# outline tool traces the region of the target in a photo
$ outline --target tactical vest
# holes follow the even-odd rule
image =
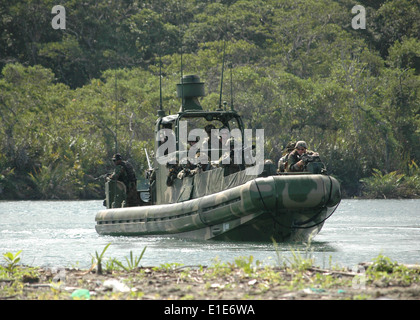
[[[137,181],[134,170],[131,164],[126,161],[121,161],[121,166],[124,168],[127,175],[127,182],[133,181]]]

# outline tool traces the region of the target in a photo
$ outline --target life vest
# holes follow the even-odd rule
[[[129,162],[125,161],[121,161],[121,165],[125,170],[126,174],[126,178],[124,180],[126,179],[127,181],[126,185],[127,184],[128,186],[128,182],[135,181],[137,180],[135,174],[134,170],[132,166]],[[125,180],[124,183],[126,182]]]
[[[289,153],[282,157],[281,157],[278,163],[278,171],[281,172],[287,172],[288,170],[288,159]]]

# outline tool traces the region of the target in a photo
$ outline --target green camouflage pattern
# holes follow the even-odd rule
[[[252,175],[244,169],[237,172],[229,171],[229,167],[220,165],[212,169],[181,178],[174,175],[168,184],[168,177],[177,165],[173,166],[166,164],[158,155],[159,139],[156,140],[153,163],[149,176],[150,178],[148,188],[139,190],[142,205],[135,207],[126,207],[125,188],[112,181],[106,182],[106,209],[96,213],[96,231],[102,235],[145,236],[167,235],[173,237],[208,240],[261,241],[304,241],[320,231],[324,223],[334,212],[341,200],[340,186],[337,180],[319,169],[324,167],[323,163],[312,162],[305,172],[291,173],[277,173],[277,167],[270,161],[266,161],[260,174]],[[155,133],[158,138],[160,129],[170,127],[174,129],[177,144],[175,152],[170,154],[170,158],[179,161],[179,124],[182,119],[199,119],[207,121],[233,122],[244,134],[242,120],[235,110],[202,111],[196,97],[204,95],[204,89],[198,78],[192,78],[193,84],[182,89],[178,86],[177,91],[179,96],[185,89],[183,103],[179,114],[166,116],[162,110],[158,111]]]
[[[340,188],[336,179],[325,175],[303,174],[287,174],[252,179],[243,184],[221,191],[200,197],[174,203],[166,204],[103,210],[96,215],[96,229],[98,233],[105,235],[129,235],[136,236],[169,235],[183,238],[252,241],[293,241],[306,240],[310,234],[318,233],[321,229],[325,220],[332,214],[340,201]],[[191,193],[197,192],[193,187]],[[240,171],[233,175],[241,175]],[[194,176],[189,180],[193,180],[198,176]],[[230,182],[236,179],[232,177]]]

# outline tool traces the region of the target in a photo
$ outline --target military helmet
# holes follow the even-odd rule
[[[232,149],[235,147],[235,141],[233,137],[229,137],[231,138],[227,139],[226,144],[226,146],[229,146],[231,150]]]
[[[117,153],[115,154],[114,154],[112,159],[113,161],[122,160],[122,156],[118,153]]]
[[[210,134],[212,129],[215,129],[215,126],[212,124],[208,124],[210,125],[206,125],[205,128],[206,133]]]
[[[295,147],[296,149],[300,147],[300,148],[304,148],[307,149],[307,145],[305,141],[297,141]]]
[[[286,146],[285,150],[288,152],[290,152],[294,150],[295,148],[296,143],[294,142],[289,142]]]

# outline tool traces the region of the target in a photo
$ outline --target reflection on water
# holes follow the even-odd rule
[[[274,265],[285,259],[290,259],[298,250],[303,257],[310,255],[314,257],[318,265],[328,267],[331,260],[334,265],[351,266],[363,261],[370,261],[379,254],[383,254],[402,263],[420,263],[420,214],[418,209],[420,200],[343,200],[334,215],[327,220],[321,232],[312,241],[309,248],[309,253],[305,254],[308,249],[307,244],[297,243],[279,243],[275,245],[271,243],[227,242],[183,240],[166,237],[149,237],[145,238],[100,236],[95,231],[95,214],[102,208],[102,201],[8,201],[0,202],[0,253],[22,251],[21,257],[24,264],[47,266],[78,266],[84,268],[89,267],[95,251],[101,252],[107,243],[112,243],[105,254],[105,258],[110,257],[125,261],[132,250],[134,256],[139,256],[144,247],[148,246],[140,265],[147,266],[156,266],[166,263],[179,263],[185,265],[212,265],[215,257],[224,262],[232,262],[235,258],[252,256],[263,263]]]

